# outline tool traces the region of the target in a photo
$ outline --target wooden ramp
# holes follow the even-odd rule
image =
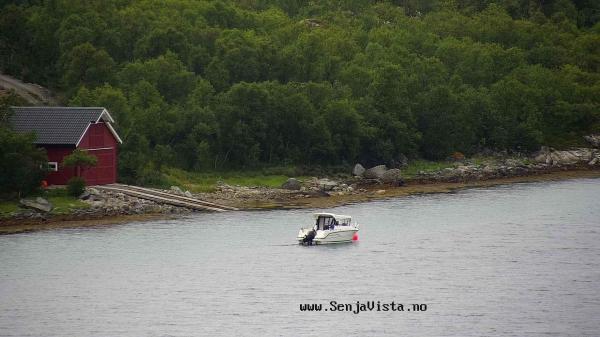
[[[164,192],[152,189],[129,185],[117,184],[112,184],[108,185],[97,185],[92,187],[100,190],[117,192],[132,196],[165,204],[197,210],[221,212],[232,210],[238,210],[237,208],[208,202],[201,200]]]

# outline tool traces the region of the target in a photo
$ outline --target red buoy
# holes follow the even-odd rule
[[[352,241],[358,241],[359,237],[358,239],[358,234],[356,231],[353,236]]]

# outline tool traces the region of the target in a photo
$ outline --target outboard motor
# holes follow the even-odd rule
[[[312,245],[314,239],[316,235],[316,231],[313,229],[308,232],[303,239],[303,243],[310,245]]]

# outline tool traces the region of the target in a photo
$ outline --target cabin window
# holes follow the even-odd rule
[[[327,230],[331,228],[331,226],[335,224],[335,219],[331,217],[319,217],[317,220],[317,226],[319,230]]]
[[[329,225],[333,222],[333,218],[328,217],[324,217],[320,216],[317,220],[317,228],[321,230],[324,230],[329,229]]]
[[[48,162],[48,170],[53,172],[57,172],[58,170],[58,163],[56,162]]]

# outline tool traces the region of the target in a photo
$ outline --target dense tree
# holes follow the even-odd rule
[[[47,171],[46,170],[47,158],[45,150],[37,148],[34,144],[36,134],[21,134],[13,132],[10,128],[9,120],[11,113],[10,106],[16,104],[23,103],[14,95],[11,94],[0,98],[0,198],[4,198],[21,197],[38,188]]]
[[[339,1],[254,0],[184,1],[111,0],[86,2],[65,0],[0,2],[0,71],[61,90],[69,104],[108,106],[125,141],[120,152],[120,176],[129,182],[156,183],[156,171],[167,165],[190,169],[215,169],[287,164],[394,163],[403,155],[433,159],[444,158],[456,151],[471,154],[486,148],[514,151],[532,151],[542,145],[565,146],[578,145],[583,134],[600,131],[600,30],[598,1],[578,0],[522,1],[518,0],[456,1],[429,0]]]

